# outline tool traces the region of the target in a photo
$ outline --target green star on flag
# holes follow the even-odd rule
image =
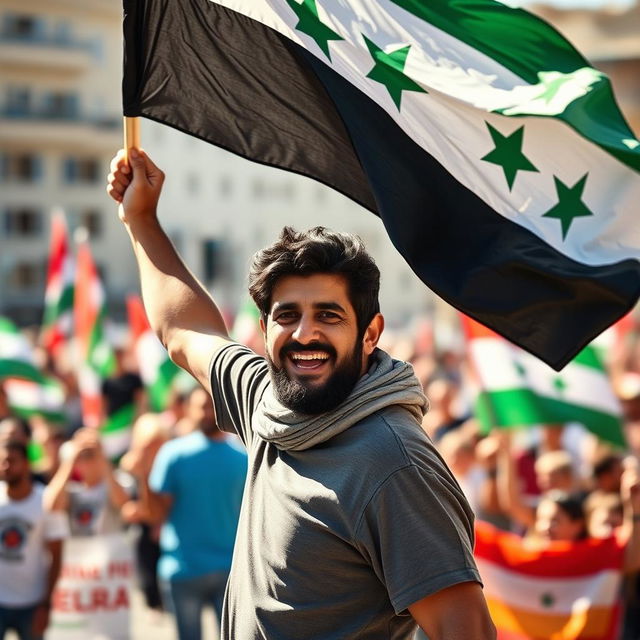
[[[553,606],[555,602],[555,598],[552,594],[547,592],[548,593],[543,593],[540,598],[541,605],[546,608],[549,608]]]
[[[566,383],[561,377],[558,377],[553,380],[553,387],[557,390],[558,394],[562,394],[565,390],[567,388],[567,384]]]
[[[294,0],[286,0],[290,7],[296,14],[299,20],[295,27],[299,31],[306,34],[313,39],[330,61],[331,59],[329,44],[329,40],[345,40],[341,36],[320,21],[317,7],[316,0],[303,0],[302,4]]]
[[[581,198],[588,175],[588,172],[577,182],[570,188],[554,175],[554,179],[558,198],[558,203],[551,209],[541,216],[543,217],[555,218],[561,221],[563,241],[565,239],[572,223],[575,218],[593,216],[594,214],[584,203]]]
[[[387,53],[363,35],[366,45],[375,61],[375,65],[366,77],[385,85],[398,110],[400,110],[401,97],[404,90],[429,93],[407,76],[403,72],[411,44]]]
[[[524,125],[508,136],[503,135],[488,123],[486,123],[493,141],[495,148],[480,159],[501,166],[508,184],[510,192],[516,177],[517,172],[521,170],[525,171],[540,172],[522,152],[522,148],[524,129]]]

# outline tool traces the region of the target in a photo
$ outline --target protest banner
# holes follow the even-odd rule
[[[47,640],[125,640],[129,638],[130,590],[134,570],[133,549],[125,534],[117,533],[109,535],[71,538],[65,541],[62,570],[53,597],[50,625],[46,635]]]

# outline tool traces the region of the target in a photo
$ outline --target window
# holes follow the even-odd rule
[[[10,86],[6,88],[5,107],[4,111],[7,116],[24,116],[29,115],[32,109],[32,97],[29,88],[23,87]]]
[[[65,92],[49,92],[43,96],[42,111],[42,115],[47,118],[64,119],[75,119],[79,117],[79,106],[78,95]]]
[[[100,181],[102,173],[99,160],[95,158],[76,158],[70,157],[65,159],[64,166],[64,181],[68,184],[79,183],[90,184],[94,184]]]
[[[203,275],[205,281],[210,281],[219,275],[220,265],[220,254],[221,244],[218,240],[210,239],[202,241],[202,253]]]
[[[44,22],[35,15],[21,14],[8,14],[4,16],[3,34],[10,38],[31,41],[40,39],[44,34]]]
[[[90,238],[95,239],[99,237],[103,231],[103,219],[100,210],[93,208],[86,208],[71,214],[71,225],[73,229],[81,227],[87,230]]]
[[[1,169],[0,174],[3,180],[21,182],[31,182],[40,178],[42,174],[42,159],[34,153],[19,153],[17,154],[6,154],[0,157],[0,165]]]
[[[261,179],[255,179],[252,185],[252,196],[256,199],[264,199],[268,198],[272,199],[291,200],[295,197],[295,186],[291,181],[276,183],[270,182],[266,182]]]
[[[8,284],[11,289],[18,290],[33,289],[40,286],[44,278],[44,268],[42,264],[37,264],[26,262],[19,262],[13,266],[8,275]]]
[[[25,237],[36,237],[41,234],[43,221],[41,212],[33,208],[23,207],[16,207],[6,210],[4,218],[4,224],[5,232],[8,237],[24,238]]]
[[[72,43],[72,33],[71,24],[66,20],[60,20],[55,23],[53,31],[52,38],[53,42],[59,45],[68,45]]]

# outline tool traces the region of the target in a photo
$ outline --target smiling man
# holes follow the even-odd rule
[[[427,402],[410,366],[394,360],[376,346],[384,325],[378,303],[379,271],[357,237],[317,228],[301,234],[285,227],[276,243],[255,255],[248,288],[260,312],[267,359],[230,340],[217,305],[181,261],[157,220],[156,208],[164,176],[145,154],[132,152],[130,169],[120,153],[112,163],[108,192],[120,205],[119,214],[130,236],[140,270],[143,296],[150,322],[174,359],[212,392],[220,428],[239,434],[249,452],[249,470],[222,622],[222,637],[231,640],[299,640],[412,639],[417,622],[432,640],[489,640],[495,637],[473,558],[473,516],[462,492],[420,426]]]

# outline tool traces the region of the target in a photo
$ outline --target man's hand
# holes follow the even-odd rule
[[[129,154],[129,164],[125,159],[124,150],[120,150],[113,159],[110,166],[111,172],[108,177],[107,193],[119,204],[119,216],[122,222],[129,225],[144,221],[150,217],[155,218],[157,205],[164,180],[164,174],[150,159],[142,150],[130,149]]]
[[[96,429],[88,427],[84,427],[75,432],[71,440],[72,456],[76,459],[82,452],[87,452],[94,455],[101,455],[102,453],[99,435]]]

